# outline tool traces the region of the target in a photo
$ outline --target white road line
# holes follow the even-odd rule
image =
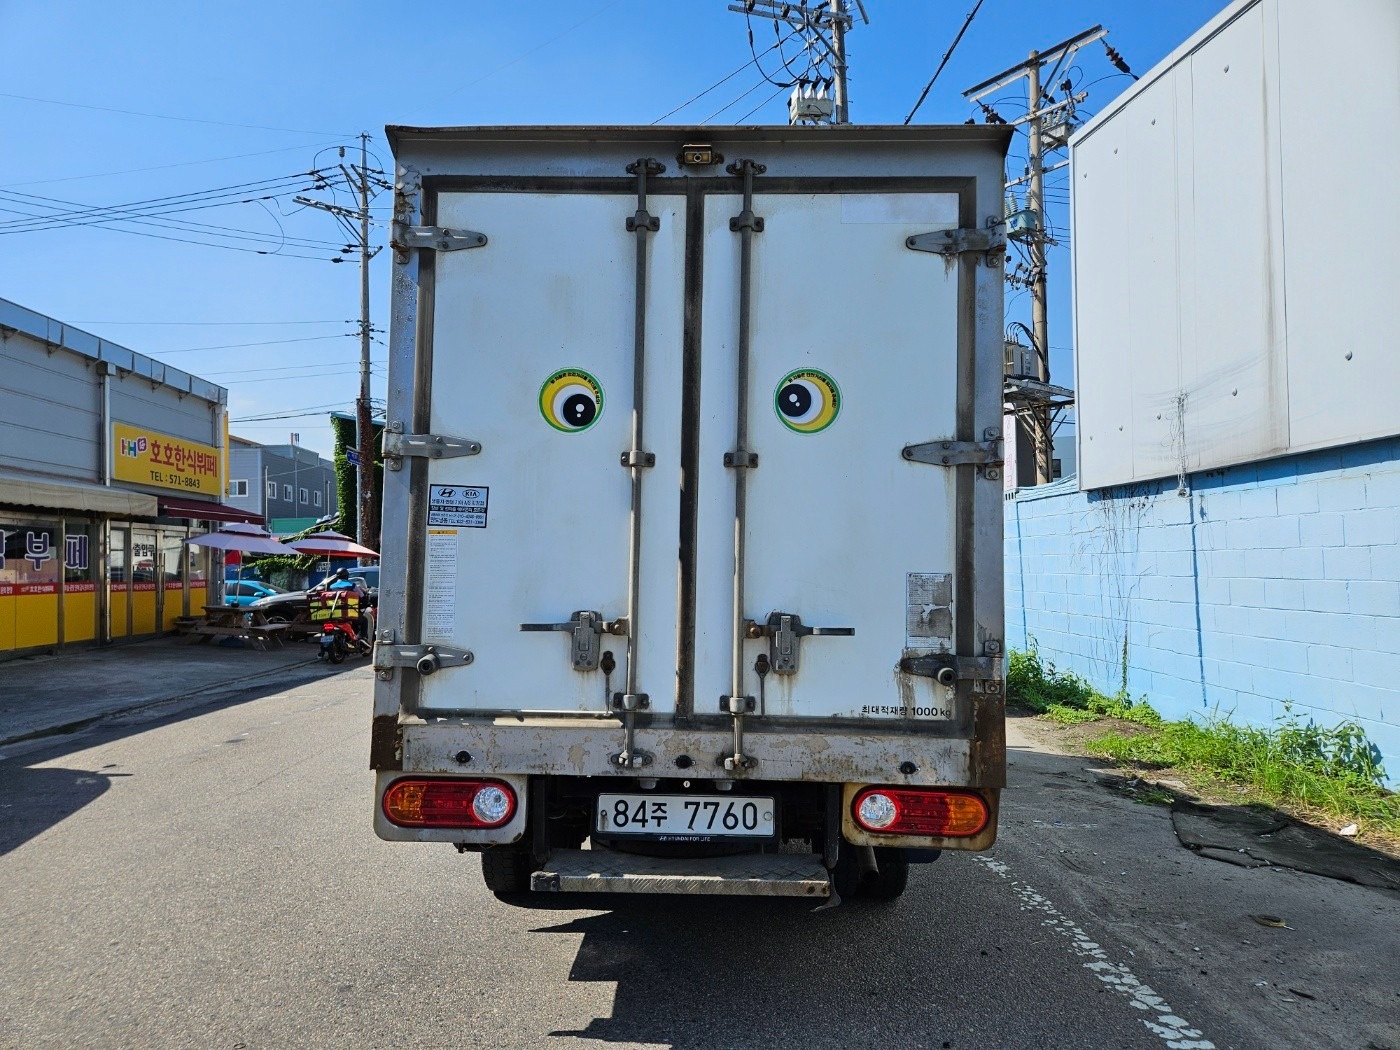
[[[1027,884],[1016,879],[1004,862],[979,854],[972,858],[1009,883],[1022,902],[1022,910],[1041,913],[1042,924],[1066,938],[1075,953],[1086,960],[1084,966],[1109,987],[1125,997],[1133,1008],[1152,1014],[1152,1019],[1143,1018],[1144,1025],[1161,1039],[1170,1050],[1216,1050],[1216,1046],[1174,1011],[1166,1001],[1125,967],[1111,961],[1102,947],[1088,937],[1085,931],[1057,909],[1050,901]]]

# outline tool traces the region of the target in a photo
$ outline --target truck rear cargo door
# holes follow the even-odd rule
[[[470,672],[424,677],[419,704],[423,710],[603,712],[626,680],[627,632],[636,631],[637,690],[648,694],[656,713],[673,707],[675,671],[682,293],[685,206],[681,196],[652,196],[647,207],[660,224],[647,238],[645,326],[647,355],[643,391],[648,422],[645,451],[656,457],[642,484],[637,623],[627,624],[632,498],[630,470],[620,461],[632,444],[637,235],[626,227],[639,202],[628,193],[440,192],[436,223],[481,232],[489,239],[482,249],[439,253],[435,263],[431,333],[431,416],[433,433],[466,437],[481,445],[480,454],[430,461],[427,521],[422,640],[468,648],[475,658]]]
[[[955,651],[958,548],[955,467],[909,461],[904,447],[955,435],[960,392],[970,404],[972,377],[959,358],[961,263],[909,247],[906,238],[959,226],[959,194],[930,192],[764,192],[758,178],[751,209],[763,224],[751,234],[747,449],[736,449],[741,289],[742,196],[708,196],[704,211],[704,278],[694,703],[697,714],[719,712],[731,695],[753,696],[756,717],[948,722],[957,720],[954,689],[899,669],[902,658]],[[736,513],[736,473],[746,471],[745,507]],[[735,613],[745,622],[741,656],[734,660]],[[736,563],[742,565],[742,609],[734,608]]]

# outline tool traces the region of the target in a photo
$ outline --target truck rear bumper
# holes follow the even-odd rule
[[[831,879],[819,856],[795,854],[757,854],[701,858],[663,858],[631,855],[603,849],[586,850],[555,850],[541,869],[531,875],[531,888],[536,891],[712,895],[774,896],[823,898],[831,896]]]
[[[402,771],[467,775],[487,770],[494,775],[611,777],[624,776],[732,779],[736,774],[723,768],[723,758],[732,752],[732,735],[727,726],[687,728],[638,727],[636,747],[647,755],[648,765],[634,770],[619,770],[613,761],[624,741],[622,725],[613,719],[505,718],[388,725],[401,735],[401,745],[387,747],[379,753],[400,754]],[[1004,784],[1004,754],[1000,738],[986,741],[892,727],[888,732],[864,726],[816,731],[764,725],[755,720],[745,735],[745,752],[755,763],[737,776],[749,779],[835,783],[882,783],[1000,789]]]

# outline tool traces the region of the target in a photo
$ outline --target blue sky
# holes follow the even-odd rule
[[[292,430],[319,452],[331,448],[323,405],[349,405],[357,388],[359,285],[357,263],[331,264],[347,238],[329,215],[293,203],[311,167],[335,168],[338,148],[369,130],[374,163],[392,171],[384,124],[650,124],[750,59],[744,18],[721,0],[537,0],[531,3],[249,3],[233,6],[0,0],[0,31],[7,43],[0,88],[0,222],[29,222],[23,233],[0,225],[0,295],[229,387],[234,432],[265,443],[284,442]],[[961,90],[1097,22],[1137,73],[1152,67],[1224,6],[1224,0],[1174,0],[1156,5],[1119,0],[986,0],[915,121],[960,124],[971,114]],[[865,0],[872,21],[849,35],[851,118],[856,123],[901,123],[975,0]],[[244,231],[218,248],[165,238],[211,241],[211,230],[124,224],[145,236],[90,225],[39,223],[33,217],[81,205],[119,205],[224,190],[224,207],[176,213],[173,219]],[[783,123],[787,99],[750,66],[670,118],[666,123]],[[1053,378],[1067,384],[1072,376],[1068,249],[1051,251],[1051,337]],[[1073,78],[1091,94],[1079,113],[1089,116],[1129,85],[1095,44],[1079,54]],[[372,315],[377,327],[387,323],[389,257],[383,252],[372,267]],[[1051,176],[1050,220],[1067,227],[1067,171]],[[995,106],[1009,120],[1025,111],[1023,89],[1009,88]],[[1008,319],[1030,320],[1026,295],[1008,294]],[[375,395],[383,396],[383,345],[375,343]],[[773,41],[770,24],[753,20],[759,51]],[[352,204],[342,190],[310,195]],[[388,216],[388,194],[375,201],[377,218]],[[1025,156],[1023,135],[1012,153]]]

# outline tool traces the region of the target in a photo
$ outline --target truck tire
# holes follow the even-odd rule
[[[877,847],[875,851],[878,868],[878,875],[875,879],[862,882],[859,896],[874,900],[893,900],[899,898],[907,887],[909,863],[904,850],[900,848],[883,848]]]
[[[481,854],[483,879],[488,889],[500,900],[522,895],[530,891],[530,878],[534,865],[529,849],[515,846],[496,846],[485,850]]]

